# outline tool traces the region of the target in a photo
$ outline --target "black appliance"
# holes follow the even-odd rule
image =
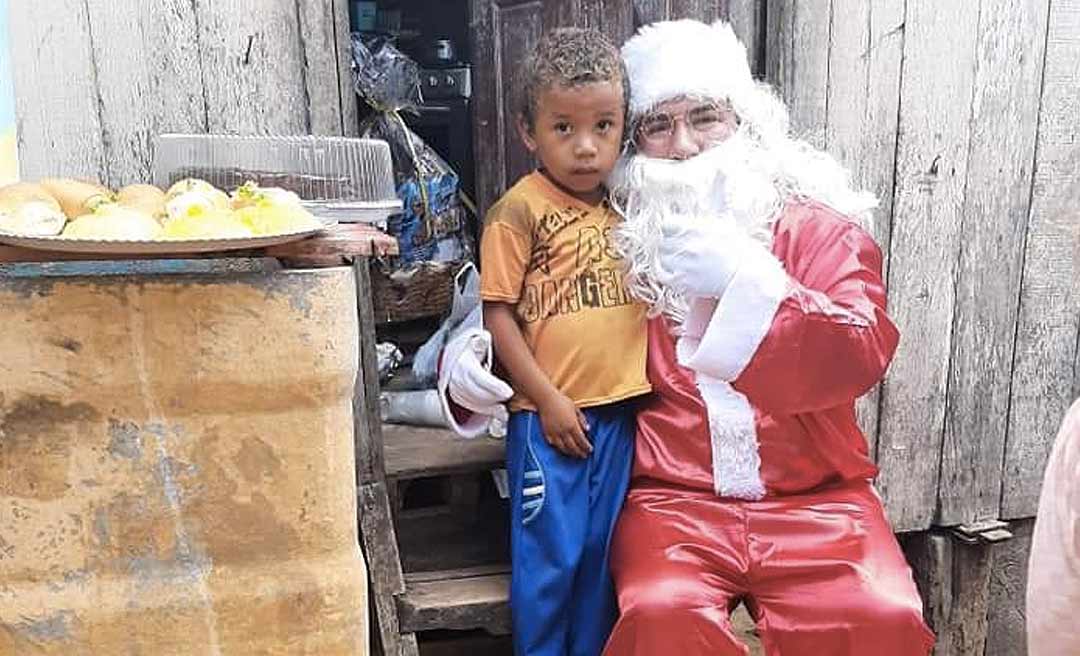
[[[471,68],[466,63],[448,67],[420,69],[421,90],[423,102],[418,108],[419,114],[403,113],[406,123],[458,173],[463,191],[471,198],[475,198],[472,138],[472,120],[470,104],[471,92]]]

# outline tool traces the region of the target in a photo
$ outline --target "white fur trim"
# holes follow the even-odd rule
[[[762,499],[766,491],[760,475],[761,460],[758,445],[754,412],[747,398],[732,388],[728,383],[699,373],[696,378],[697,385],[708,410],[714,489],[718,496],[753,500]]]
[[[754,86],[745,48],[727,22],[717,21],[711,25],[694,20],[662,21],[644,26],[624,44],[621,51],[631,82],[630,113],[637,116],[664,101],[678,96],[693,95],[718,99],[732,99],[745,96]]]
[[[699,338],[691,338],[685,346],[677,346],[680,363],[696,372],[725,381],[734,381],[743,371],[767,334],[780,304],[789,292],[789,278],[778,260],[763,247],[753,244],[745,254],[743,262],[717,304],[710,321]]]
[[[491,416],[472,412],[464,422],[459,424],[450,408],[449,391],[450,374],[454,371],[456,363],[465,351],[472,348],[471,341],[476,338],[485,340],[487,352],[485,361],[489,365],[493,361],[490,334],[481,328],[465,328],[448,341],[443,351],[442,361],[437,382],[437,388],[446,424],[462,437],[471,438],[486,434]]]

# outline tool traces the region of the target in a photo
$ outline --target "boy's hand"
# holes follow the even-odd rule
[[[559,392],[544,404],[538,407],[541,423],[545,438],[553,447],[568,456],[587,458],[592,451],[592,446],[586,436],[588,429],[587,421],[584,416],[569,398]]]

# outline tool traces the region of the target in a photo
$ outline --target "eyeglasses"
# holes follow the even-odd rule
[[[726,137],[738,126],[739,122],[735,112],[729,107],[713,103],[709,103],[692,107],[681,115],[675,115],[665,112],[654,112],[642,118],[637,128],[638,139],[655,144],[664,144],[673,137],[678,121],[684,122],[688,128],[698,136],[708,138]]]

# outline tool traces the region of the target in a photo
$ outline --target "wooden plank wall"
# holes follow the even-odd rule
[[[348,17],[346,0],[130,0],[55,0],[11,3],[11,33],[21,172],[25,178],[65,175],[97,179],[114,186],[150,179],[153,136],[163,132],[226,132],[250,134],[339,134],[356,132],[356,102],[348,72]]]
[[[1043,469],[1053,438],[1072,398],[1080,395],[1076,382],[1077,367],[1080,294],[1080,256],[1077,252],[1077,233],[1080,228],[1080,126],[1080,80],[1080,0],[1053,0],[1049,12],[1035,169],[1022,278],[1003,477],[1002,516],[1008,519],[1034,516]]]
[[[1080,178],[1080,0],[983,0],[950,4],[926,0],[767,0],[766,72],[790,106],[794,131],[835,153],[852,171],[854,179],[883,199],[873,232],[886,253],[891,310],[903,333],[901,348],[878,398],[871,395],[860,404],[860,418],[872,441],[876,430],[881,492],[897,530],[916,530],[998,517],[1019,518],[1033,516],[1046,453],[1065,410],[1077,391],[1080,320]]]
[[[873,192],[881,201],[871,229],[885,256],[884,273],[888,275],[888,255],[891,235],[900,78],[903,38],[903,5],[892,0],[832,0],[832,13],[844,20],[832,20],[828,56],[828,91],[824,130],[824,145],[849,167],[856,184]],[[857,403],[860,423],[870,443],[871,452],[876,452],[878,421],[879,390],[875,390]]]

